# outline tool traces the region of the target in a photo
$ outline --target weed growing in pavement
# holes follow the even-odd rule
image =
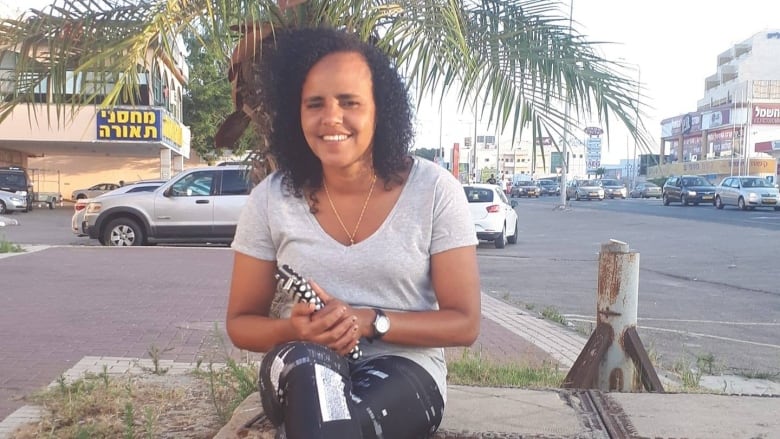
[[[548,306],[542,310],[541,315],[545,318],[549,320],[554,321],[562,325],[566,325],[566,320],[559,312],[556,308],[552,306]]]
[[[151,345],[147,352],[150,357],[153,364],[153,368],[142,367],[143,370],[154,373],[156,375],[163,375],[167,373],[170,368],[164,368],[160,366],[160,358],[162,353],[172,350],[172,347],[161,351],[156,345]]]
[[[516,364],[499,364],[485,359],[481,355],[465,348],[460,358],[448,361],[448,383],[453,384],[476,386],[499,386],[533,388],[560,388],[566,373],[554,365],[545,365],[541,367],[533,367]]]
[[[697,366],[699,370],[706,371],[707,374],[712,375],[713,373],[715,359],[713,353],[703,354],[697,355],[696,362]]]
[[[672,367],[672,371],[676,373],[680,378],[683,391],[696,391],[700,390],[701,371],[697,368],[690,367],[685,360],[678,360]]]
[[[0,238],[0,253],[17,253],[26,251],[21,246],[8,241],[3,238]]]

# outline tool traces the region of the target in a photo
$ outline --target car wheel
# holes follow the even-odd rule
[[[575,192],[575,199],[576,201],[580,201],[580,197],[578,192]]]
[[[109,246],[140,246],[144,244],[144,234],[141,228],[135,221],[128,218],[118,218],[109,222],[104,230],[102,244]]]
[[[510,244],[516,244],[518,239],[518,222],[516,219],[515,223],[514,232],[512,236],[507,237],[507,242]]]
[[[683,194],[682,196],[681,194],[681,204],[684,206],[688,206],[689,204],[688,200],[687,195]]]
[[[5,203],[2,201],[0,201],[0,214],[4,214],[8,211],[7,210]]]
[[[716,196],[714,206],[718,209],[723,209],[724,207],[724,205],[721,198],[718,196]]]
[[[495,239],[494,244],[495,242],[495,248],[500,249],[504,248],[506,244],[506,231],[505,226],[504,228],[499,236]]]
[[[747,206],[745,202],[743,197],[740,197],[738,200],[738,208],[742,210],[747,210]]]
[[[668,206],[670,203],[669,198],[668,200],[668,195],[664,194],[662,198],[663,200],[663,204],[664,206]]]

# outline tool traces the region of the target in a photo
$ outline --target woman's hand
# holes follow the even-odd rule
[[[320,286],[310,280],[313,290],[321,299],[325,305],[321,310],[315,312],[314,305],[306,303],[296,303],[293,307],[290,318],[293,327],[300,340],[311,341],[328,347],[342,355],[349,353],[358,343],[360,336],[357,315],[354,309],[344,302],[334,298],[326,293]]]

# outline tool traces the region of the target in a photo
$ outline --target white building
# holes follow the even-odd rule
[[[686,163],[706,161],[727,158],[738,161],[748,172],[770,176],[777,175],[779,169],[756,169],[772,162],[769,157],[780,158],[780,56],[780,30],[770,30],[757,33],[748,39],[729,48],[716,57],[716,73],[704,79],[704,95],[697,103],[696,111],[668,118],[662,121],[661,147],[660,152],[663,161],[680,164],[680,170],[673,170],[665,173],[687,172]],[[703,163],[697,163],[691,173],[708,174],[719,177],[733,172],[722,165],[711,168]],[[755,162],[754,170],[749,166]]]

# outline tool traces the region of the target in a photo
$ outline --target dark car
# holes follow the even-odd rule
[[[712,204],[714,201],[716,187],[706,179],[700,176],[692,175],[684,175],[669,177],[662,188],[662,197],[664,205],[668,205],[672,202],[679,202],[685,206],[692,204],[697,205],[701,203],[707,203]]]
[[[541,189],[541,195],[560,195],[560,185],[556,181],[550,180],[538,180],[538,184]]]
[[[541,189],[537,182],[529,180],[524,180],[515,182],[510,192],[510,197],[534,197],[538,198],[541,194]]]

